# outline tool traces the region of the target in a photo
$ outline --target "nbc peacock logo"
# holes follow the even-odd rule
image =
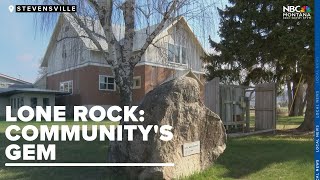
[[[308,6],[302,6],[300,10],[300,12],[305,13],[311,13],[311,8]]]
[[[310,7],[306,5],[302,6],[293,6],[287,5],[289,6],[283,6],[283,19],[311,19],[311,13],[312,11]]]

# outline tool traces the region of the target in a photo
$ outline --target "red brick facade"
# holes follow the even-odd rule
[[[57,105],[119,105],[120,99],[118,90],[115,91],[99,90],[99,75],[114,76],[110,67],[92,66],[91,65],[60,73],[53,75],[47,77],[47,88],[54,90],[59,90],[60,86],[60,82],[69,81],[73,80],[73,91],[72,95],[61,97],[57,100]],[[145,94],[166,80],[174,75],[175,70],[167,68],[146,65],[137,66],[134,71],[134,76],[141,76],[141,87],[137,89],[133,89],[133,104],[138,104],[143,98]]]

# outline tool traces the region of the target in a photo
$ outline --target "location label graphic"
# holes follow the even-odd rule
[[[11,13],[13,12],[14,8],[13,4],[12,6],[11,4],[8,8]]]

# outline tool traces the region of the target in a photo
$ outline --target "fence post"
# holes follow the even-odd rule
[[[246,106],[246,132],[249,132],[250,130],[250,102],[248,97],[245,98]]]

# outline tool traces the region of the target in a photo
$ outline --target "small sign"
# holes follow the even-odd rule
[[[196,142],[187,143],[183,144],[183,156],[187,156],[200,153],[200,141],[194,141]]]

